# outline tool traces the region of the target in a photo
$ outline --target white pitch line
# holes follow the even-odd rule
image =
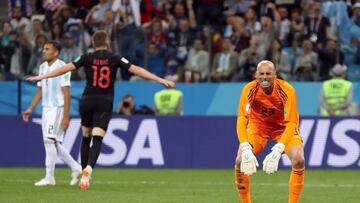
[[[95,180],[93,184],[98,184],[119,185],[181,185],[233,185],[233,183],[231,182],[187,182],[177,183],[175,182],[157,181],[110,181]],[[326,188],[360,188],[360,185],[354,184],[326,184],[306,183],[305,181],[304,187]],[[262,183],[257,182],[255,183],[251,183],[252,186],[264,186],[269,187],[271,186],[288,187],[288,183]],[[8,179],[10,180],[5,180],[6,182],[25,183],[34,183],[35,181],[23,179]],[[63,184],[65,183],[69,183],[69,181],[63,180],[58,180],[55,182]]]

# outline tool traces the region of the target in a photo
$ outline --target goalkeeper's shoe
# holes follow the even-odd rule
[[[81,190],[88,190],[90,186],[90,183],[92,170],[91,166],[87,166],[82,172],[82,176],[80,180],[80,184],[79,185]]]
[[[78,184],[79,181],[82,174],[82,170],[80,165],[79,165],[77,170],[74,170],[71,175],[72,178],[70,182],[70,186],[74,186]]]
[[[39,181],[34,183],[34,186],[55,186],[56,184],[55,180],[54,178],[50,179],[52,178],[44,178]]]

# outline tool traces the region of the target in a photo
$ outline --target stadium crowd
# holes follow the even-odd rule
[[[351,67],[360,64],[360,1],[342,1],[338,2],[309,0],[174,0],[78,0],[37,0],[29,6],[29,0],[15,1],[9,0],[9,20],[3,22],[0,31],[0,79],[9,80],[26,75],[38,75],[38,67],[42,63],[41,54],[43,45],[48,39],[60,42],[62,46],[60,58],[66,62],[71,62],[82,54],[93,51],[91,44],[91,34],[98,30],[105,30],[111,37],[111,50],[120,54],[135,64],[144,67],[152,73],[179,82],[239,82],[252,80],[258,62],[265,59],[274,62],[281,78],[292,81],[322,81],[330,78],[330,69],[336,64],[345,64]],[[116,78],[123,81],[136,81],[140,79],[123,70]],[[72,74],[72,80],[83,80],[85,75],[81,72]],[[23,4],[14,4],[19,1]]]

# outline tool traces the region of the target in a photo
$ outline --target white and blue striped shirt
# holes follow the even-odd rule
[[[60,107],[64,105],[64,95],[62,91],[61,87],[68,86],[70,86],[70,82],[71,72],[68,72],[64,74],[53,78],[50,78],[39,81],[37,85],[42,88],[42,106],[45,107]],[[39,75],[43,75],[60,67],[66,65],[64,64],[66,63],[61,60],[57,59],[50,67],[47,62],[45,62],[40,65],[39,71]]]

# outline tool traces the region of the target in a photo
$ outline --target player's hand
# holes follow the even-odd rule
[[[42,80],[43,78],[40,77],[42,76],[29,76],[25,77],[25,80],[29,81],[33,81],[34,82]]]
[[[29,118],[32,112],[32,110],[33,109],[29,108],[27,110],[22,113],[22,117],[25,122],[28,122],[29,120]]]
[[[173,88],[175,87],[175,83],[172,81],[164,79],[161,78],[158,82],[161,84],[162,84],[166,87]]]
[[[61,123],[61,128],[62,126],[63,130],[66,130],[69,126],[69,117],[68,116],[64,116]]]
[[[265,158],[263,162],[263,169],[267,174],[271,174],[277,171],[278,169],[278,164],[281,157],[281,155],[285,148],[285,145],[279,142],[280,143],[278,143],[272,147],[272,152],[268,154]]]
[[[240,146],[242,152],[241,156],[241,160],[240,171],[249,176],[255,174],[257,170],[257,166],[259,166],[258,162],[254,154],[253,153],[251,145],[247,142],[243,142],[245,143],[241,143]]]

